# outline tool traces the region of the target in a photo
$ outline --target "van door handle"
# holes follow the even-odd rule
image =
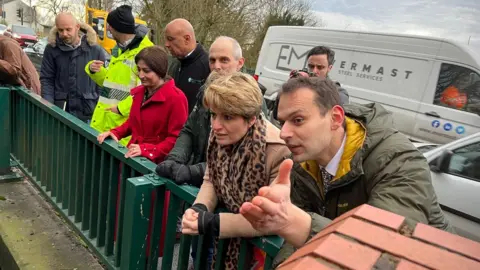
[[[425,115],[438,118],[442,118],[441,117],[437,112],[432,111],[430,112],[425,112]]]

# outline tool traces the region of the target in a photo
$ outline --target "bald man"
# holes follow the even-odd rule
[[[99,97],[100,89],[89,77],[84,70],[85,65],[92,60],[98,59],[105,60],[105,55],[102,49],[97,44],[97,39],[95,31],[88,25],[84,23],[80,23],[71,13],[59,13],[55,20],[55,26],[51,31],[48,37],[48,44],[45,48],[40,75],[41,87],[41,96],[45,99],[61,108],[85,122],[90,120]]]
[[[165,31],[165,46],[170,52],[175,59],[171,61],[168,72],[170,76],[174,78],[176,86],[184,92],[188,100],[189,112],[192,112],[195,105],[197,95],[201,86],[203,85],[210,72],[208,54],[201,45],[197,43],[193,27],[186,19],[176,19],[167,24]]]

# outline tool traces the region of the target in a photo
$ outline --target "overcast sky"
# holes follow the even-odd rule
[[[467,44],[470,36],[470,46],[480,54],[480,0],[313,0],[313,8],[325,23],[327,28],[384,32],[426,35],[453,39],[462,43]]]

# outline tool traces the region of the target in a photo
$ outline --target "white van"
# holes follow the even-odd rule
[[[363,103],[377,102],[382,104],[393,113],[396,128],[407,135],[413,140],[440,143],[446,143],[480,131],[480,56],[467,47],[448,40],[429,37],[334,30],[310,27],[282,26],[269,27],[263,43],[256,68],[255,75],[266,88],[265,98],[271,101],[275,100],[279,88],[288,78],[291,70],[305,68],[307,63],[306,55],[311,48],[320,45],[328,46],[335,51],[335,61],[329,76],[340,83],[350,93],[350,102]]]

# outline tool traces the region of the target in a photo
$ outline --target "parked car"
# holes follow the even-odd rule
[[[0,24],[0,35],[3,35],[7,28],[7,26],[2,24]]]
[[[6,32],[8,32],[11,36],[13,38],[19,43],[21,47],[26,47],[30,45],[34,45],[38,41],[37,39],[37,35],[34,30],[30,27],[21,25],[9,25],[7,28]]]
[[[24,51],[27,55],[34,65],[37,71],[40,73],[43,58],[43,54],[48,42],[46,37],[41,39],[36,43],[37,44],[31,45],[23,49]],[[108,61],[111,57],[111,56],[102,46],[102,49],[105,55],[105,57]]]
[[[43,57],[43,53],[48,42],[46,37],[41,39],[36,43],[36,44],[28,46],[22,50],[24,50],[24,51],[32,62],[38,72],[40,72]]]
[[[480,242],[480,138],[480,132],[444,145],[429,144],[416,144],[420,151],[428,149],[423,153],[430,165],[432,181],[440,204],[459,235],[475,240]]]

